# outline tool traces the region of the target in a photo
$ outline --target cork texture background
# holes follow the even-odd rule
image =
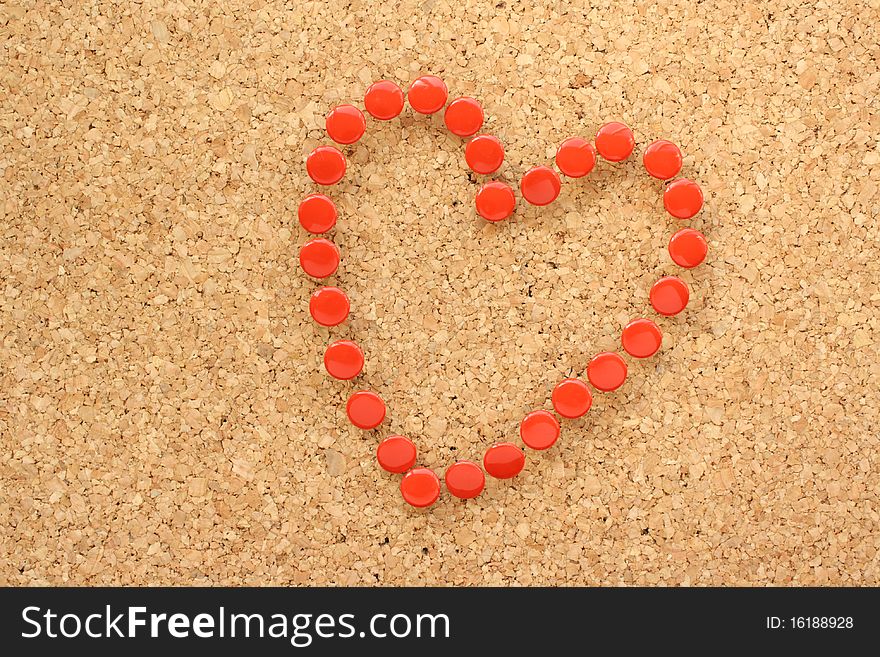
[[[880,297],[879,2],[591,2],[428,0],[397,2],[70,2],[0,3],[0,580],[3,584],[464,585],[650,584],[880,585]],[[368,83],[386,77],[404,86],[424,72],[442,76],[452,96],[476,96],[508,154],[499,178],[514,183],[532,165],[549,163],[566,136],[590,136],[607,120],[624,120],[636,132],[637,152],[622,166],[601,162],[587,179],[564,182],[560,199],[542,210],[520,202],[512,220],[489,226],[472,209],[480,178],[467,173],[461,140],[447,133],[440,117],[405,113],[386,124],[369,119],[366,137],[348,149],[349,173],[330,193],[341,209],[334,237],[344,256],[333,282],[349,292],[353,312],[347,324],[328,331],[313,324],[306,307],[316,284],[298,268],[297,251],[307,237],[295,218],[299,199],[316,189],[305,174],[305,154],[326,140],[322,117],[337,102],[361,103]],[[655,317],[664,332],[664,348],[652,359],[630,362],[630,378],[619,392],[599,395],[584,419],[564,422],[561,441],[546,453],[528,452],[525,472],[510,482],[489,481],[484,495],[466,504],[446,494],[430,511],[415,511],[399,498],[399,477],[380,471],[373,454],[383,435],[405,432],[419,445],[419,463],[441,472],[458,457],[478,460],[491,442],[514,439],[524,413],[549,406],[551,388],[564,376],[582,375],[592,353],[618,347],[621,327],[636,316]],[[664,213],[659,184],[641,168],[641,149],[657,137],[675,140],[686,154],[682,174],[702,184],[707,204],[690,225],[705,232],[711,248],[706,264],[685,272],[670,262],[665,242],[681,224]],[[335,382],[322,369],[324,345],[342,337],[358,340],[367,354],[365,373],[356,383]],[[345,418],[344,401],[355,386],[376,390],[387,400],[390,416],[378,431],[357,431]],[[677,318],[656,318],[646,295],[657,276],[680,273],[692,288],[691,305]]]

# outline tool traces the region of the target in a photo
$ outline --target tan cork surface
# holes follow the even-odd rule
[[[430,0],[393,2],[137,2],[0,3],[0,582],[7,584],[856,584],[880,584],[880,318],[879,2],[597,2]],[[530,165],[551,164],[556,147],[566,136],[591,136],[605,120],[625,120],[636,132],[637,152],[622,166],[601,162],[587,180],[565,181],[560,199],[543,210],[520,203],[512,220],[489,226],[472,209],[479,182],[463,165],[463,141],[446,132],[440,115],[368,122],[367,135],[349,153],[349,173],[330,193],[341,209],[334,237],[344,256],[332,280],[352,297],[352,317],[332,331],[315,326],[306,309],[316,283],[300,271],[296,253],[307,236],[295,220],[298,201],[316,188],[305,175],[304,155],[324,142],[323,115],[340,101],[360,105],[369,82],[386,77],[404,86],[423,72],[440,75],[455,95],[476,96],[508,153],[499,177],[515,184]],[[565,422],[560,442],[545,454],[529,451],[525,471],[511,482],[490,481],[483,495],[466,504],[445,493],[432,509],[418,512],[401,501],[397,476],[380,471],[373,454],[382,436],[405,432],[419,445],[421,463],[441,472],[458,457],[478,460],[492,441],[513,440],[525,412],[547,407],[554,383],[583,371],[592,353],[618,347],[621,326],[636,316],[654,317],[646,293],[658,275],[680,273],[693,289],[690,306],[675,319],[660,318],[664,348],[650,360],[630,361],[630,379],[617,393],[599,395],[585,419]],[[703,185],[707,205],[692,222],[711,242],[707,263],[687,272],[670,263],[665,242],[680,224],[662,211],[661,184],[644,174],[639,153],[657,137],[675,140],[686,154],[683,173]],[[341,336],[359,341],[367,355],[365,374],[355,383],[335,382],[322,369],[323,346]],[[355,386],[373,388],[388,401],[389,417],[378,431],[357,431],[345,419],[344,402]]]

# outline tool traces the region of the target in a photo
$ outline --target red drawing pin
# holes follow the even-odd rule
[[[468,142],[465,149],[465,158],[468,165],[475,173],[486,175],[494,172],[502,165],[504,158],[504,149],[499,139],[492,135],[483,134],[475,137]]]
[[[524,198],[530,203],[537,206],[544,206],[549,204],[557,198],[560,192],[561,184],[558,174],[547,166],[536,166],[525,173],[521,181],[521,192]]]
[[[364,363],[364,355],[358,345],[351,341],[341,340],[329,345],[325,351],[324,360],[325,367],[328,373],[335,378],[345,380],[354,378],[362,371]]]
[[[448,129],[457,136],[466,137],[473,135],[481,128],[484,120],[483,110],[479,102],[469,97],[459,97],[451,102],[446,109],[444,116],[444,121]]]
[[[691,180],[683,178],[672,182],[667,186],[663,196],[664,205],[668,213],[679,219],[688,219],[696,215],[702,207],[704,199],[701,189],[698,184]]]
[[[635,144],[633,133],[628,126],[619,122],[609,122],[600,127],[595,138],[595,147],[599,154],[608,161],[619,162],[627,159],[632,152]]]
[[[506,479],[514,477],[523,469],[525,461],[525,455],[522,450],[512,443],[506,442],[492,445],[485,453],[483,463],[486,472],[493,477],[500,479]]]
[[[357,391],[350,396],[346,406],[346,412],[351,422],[357,427],[363,429],[373,429],[381,424],[385,418],[386,412],[386,407],[384,402],[376,393],[369,391]]]
[[[356,142],[364,135],[366,123],[363,113],[353,105],[345,104],[332,109],[325,119],[325,127],[329,137],[334,141],[341,144],[351,144]]]
[[[350,309],[350,304],[347,296],[339,287],[325,286],[315,291],[310,298],[309,307],[310,314],[317,323],[326,327],[335,326],[343,322],[348,316]]]
[[[646,319],[635,319],[627,324],[623,329],[621,338],[623,347],[627,353],[638,358],[648,358],[658,351],[662,343],[662,335],[660,329],[653,321]]]
[[[585,139],[578,137],[572,137],[562,142],[557,151],[555,160],[558,168],[567,176],[574,178],[582,177],[590,173],[595,165],[597,156],[596,151],[592,144]]]
[[[402,111],[404,104],[404,93],[398,85],[388,80],[382,80],[372,84],[365,93],[364,104],[368,113],[375,118],[381,120],[389,120],[398,116]]]
[[[668,140],[657,140],[650,144],[646,149],[643,155],[643,164],[650,176],[661,180],[670,180],[678,174],[682,166],[682,155],[678,146]]]
[[[301,225],[306,231],[316,234],[325,233],[335,226],[338,215],[337,209],[331,199],[322,194],[311,194],[303,199],[298,208],[298,218]]]
[[[377,459],[381,467],[386,471],[399,474],[407,471],[414,465],[417,455],[417,451],[415,446],[408,438],[398,435],[394,435],[388,437],[380,443],[377,449]]]
[[[431,114],[440,110],[445,104],[447,100],[448,94],[447,88],[444,82],[438,77],[430,75],[426,75],[418,78],[411,83],[408,92],[408,97],[410,104],[415,111],[424,114]]]
[[[689,288],[683,280],[674,276],[666,276],[655,282],[650,291],[650,301],[655,310],[660,314],[666,316],[673,316],[679,313],[686,307],[689,300]]]
[[[685,228],[676,232],[671,238],[668,245],[668,249],[670,256],[675,263],[684,268],[692,268],[702,263],[707,255],[708,247],[705,237],[699,231],[689,228]]]
[[[421,508],[430,506],[436,502],[440,494],[440,481],[436,474],[428,468],[415,468],[406,473],[401,481],[400,488],[404,500],[414,507]]]
[[[324,278],[330,276],[337,270],[341,256],[339,249],[333,242],[324,238],[316,238],[307,242],[301,247],[299,259],[302,269],[309,275],[315,278]]]
[[[577,379],[569,378],[558,383],[553,391],[551,400],[555,410],[563,417],[571,419],[581,417],[590,409],[592,402],[592,393],[584,382]]]
[[[611,352],[602,352],[592,358],[587,367],[587,376],[591,384],[600,391],[609,392],[617,389],[624,383],[627,375],[627,365],[619,354]]]
[[[307,173],[313,181],[321,185],[332,185],[340,181],[346,170],[346,160],[343,154],[333,146],[326,145],[317,147],[308,155],[306,163]]]
[[[475,201],[477,213],[486,220],[492,222],[497,222],[507,218],[513,213],[516,201],[513,190],[506,184],[498,181],[485,183],[476,194]]]
[[[447,468],[445,475],[445,480],[446,486],[450,493],[456,497],[463,499],[470,499],[478,496],[483,489],[485,484],[485,476],[482,469],[476,464],[470,461],[459,461]]]
[[[522,420],[520,427],[520,435],[524,443],[529,447],[536,450],[545,450],[552,446],[560,436],[560,426],[553,414],[545,410],[538,410],[530,413]]]

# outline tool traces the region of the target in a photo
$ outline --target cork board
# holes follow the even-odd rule
[[[879,2],[592,2],[429,0],[399,2],[146,2],[140,3],[0,3],[0,436],[0,581],[4,584],[464,584],[880,585],[880,404],[880,283]],[[478,182],[464,167],[461,141],[444,131],[440,117],[403,116],[369,130],[350,154],[350,175],[332,192],[342,212],[335,237],[345,256],[337,281],[352,297],[353,318],[338,331],[316,328],[306,309],[314,284],[300,272],[295,255],[306,236],[295,220],[297,201],[314,188],[304,173],[304,155],[323,142],[323,114],[339,101],[360,103],[367,84],[383,77],[405,84],[423,72],[443,76],[453,95],[475,95],[508,152],[501,176],[514,182],[532,164],[549,164],[558,142],[618,118],[633,127],[639,147],[660,136],[678,142],[685,153],[684,173],[702,184],[708,201],[693,225],[710,238],[710,259],[684,276],[694,293],[687,312],[661,323],[665,346],[654,359],[631,363],[627,386],[597,400],[586,418],[565,424],[558,446],[528,458],[526,470],[512,482],[490,481],[485,495],[467,504],[445,497],[430,511],[415,511],[399,499],[398,478],[378,469],[373,452],[381,436],[402,431],[417,440],[423,463],[441,472],[456,457],[476,459],[495,440],[514,439],[522,414],[548,405],[551,388],[561,377],[581,373],[593,352],[615,348],[623,323],[650,312],[646,292],[658,275],[676,272],[664,249],[673,225],[636,156],[621,166],[602,165],[544,210],[521,206],[511,222],[487,226],[472,210]],[[379,432],[361,432],[346,423],[343,404],[353,385],[333,381],[321,370],[322,351],[331,336],[356,338],[368,354],[363,383],[387,398],[390,416]]]

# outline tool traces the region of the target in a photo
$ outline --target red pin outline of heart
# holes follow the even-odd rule
[[[413,468],[418,453],[410,440],[402,436],[389,436],[377,447],[377,457],[384,470],[404,474],[400,488],[404,499],[415,507],[431,506],[440,496],[440,479],[430,468]],[[408,92],[411,107],[421,114],[432,114],[446,106],[445,122],[450,131],[462,137],[474,136],[482,128],[483,112],[477,100],[460,96],[447,106],[448,93],[444,82],[433,76],[422,76],[412,83]],[[544,409],[530,412],[520,424],[520,435],[527,446],[538,451],[550,448],[560,436],[560,424],[554,415]],[[304,245],[299,258],[305,272],[319,279],[335,274],[340,258],[339,249],[329,240],[316,237]],[[319,185],[333,185],[341,179],[346,171],[346,157],[334,146],[320,146],[311,152],[306,161],[308,175]],[[653,321],[639,317],[624,327],[621,340],[626,352],[637,358],[648,358],[659,350],[662,335]],[[312,317],[324,326],[337,326],[349,316],[348,297],[337,287],[322,287],[313,294],[309,304]],[[587,366],[587,377],[597,390],[611,392],[622,385],[628,372],[625,361],[615,352],[598,353]],[[683,220],[694,216],[702,206],[702,193],[694,181],[679,179],[667,184],[663,202],[670,215]],[[340,105],[327,114],[327,134],[338,143],[351,144],[359,140],[367,127],[362,113],[352,105]],[[584,383],[576,379],[565,379],[554,389],[552,400],[555,410],[564,418],[580,417],[588,411],[593,397]],[[487,448],[482,465],[491,476],[504,479],[516,476],[525,466],[525,453],[513,443],[501,442]],[[592,145],[579,137],[565,140],[556,155],[557,166],[570,177],[582,177],[591,171],[597,159]],[[561,180],[550,167],[538,166],[525,173],[520,186],[523,196],[534,205],[548,205],[558,196]],[[352,379],[362,371],[364,359],[359,347],[349,340],[333,342],[325,353],[325,366],[335,378]],[[395,118],[403,109],[403,92],[394,83],[384,80],[372,85],[364,99],[368,112],[381,121]],[[688,304],[688,286],[675,276],[665,276],[655,283],[649,296],[656,311],[667,317],[678,313]],[[471,461],[461,460],[446,470],[447,489],[462,500],[475,497],[483,490],[485,479],[482,469]],[[634,146],[633,134],[625,125],[615,122],[602,126],[596,140],[598,153],[605,159],[617,163],[628,158]],[[360,390],[350,396],[346,410],[353,424],[363,429],[374,429],[385,419],[385,404],[374,392]],[[645,150],[644,165],[653,177],[668,181],[680,172],[681,154],[675,145],[660,139]],[[513,197],[513,190],[500,181],[488,181],[477,193],[478,214],[494,222],[512,215],[515,204],[507,206],[507,196]],[[670,239],[669,250],[674,262],[689,269],[703,262],[706,250],[705,237],[693,229],[681,229]],[[335,225],[336,209],[328,197],[310,194],[299,208],[300,221],[309,232],[325,233]],[[489,216],[479,195],[491,194],[505,202],[500,215]],[[563,396],[573,395],[578,397],[576,408],[563,402]],[[500,144],[494,136],[478,135],[475,139]],[[477,173],[493,173],[503,161],[503,149],[494,169]],[[572,152],[581,161],[571,162]]]

